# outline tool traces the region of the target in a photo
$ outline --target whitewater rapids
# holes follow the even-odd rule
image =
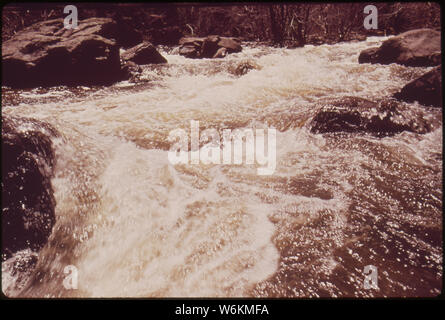
[[[360,51],[380,44],[385,38],[374,37],[364,41],[290,49],[273,48],[245,44],[243,51],[219,60],[184,58],[167,49],[161,52],[168,62],[165,66],[145,66],[139,83],[122,82],[109,87],[88,87],[17,90],[3,89],[2,114],[34,118],[51,123],[62,135],[54,140],[57,164],[52,184],[56,201],[56,223],[47,245],[39,252],[37,266],[25,276],[12,273],[8,260],[2,263],[2,288],[7,296],[38,297],[300,297],[434,296],[440,293],[442,276],[442,110],[431,108],[429,121],[437,123],[433,131],[424,135],[406,132],[382,139],[361,134],[323,135],[310,134],[308,124],[320,99],[354,96],[375,100],[395,93],[408,82],[431,69],[388,65],[357,64]],[[199,121],[202,128],[277,128],[276,170],[272,176],[258,176],[255,165],[173,165],[168,161],[169,131],[179,128],[189,130],[190,120]],[[379,273],[379,290],[363,289],[363,267],[375,265]],[[62,284],[66,265],[74,265],[78,271],[78,290],[66,290]],[[240,77],[232,72],[238,63],[253,61],[255,68]],[[423,109],[427,108],[414,103],[409,107]]]

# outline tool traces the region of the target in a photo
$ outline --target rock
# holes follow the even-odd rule
[[[378,63],[385,64],[396,63],[407,66],[412,66],[416,67],[423,66],[432,66],[440,64],[441,60],[441,32],[430,29],[416,29],[401,34],[384,41],[379,48],[372,48],[362,51],[359,57],[359,63]]]
[[[220,47],[219,44],[220,40],[220,36],[207,36],[209,37],[205,38],[203,42],[201,47],[199,56],[203,58],[211,58],[215,56]]]
[[[201,37],[184,37],[179,40],[179,45],[194,45],[201,46],[204,41],[205,38]]]
[[[242,48],[239,41],[235,38],[221,37],[219,43],[218,41],[218,46],[221,47],[226,48],[229,54],[230,53],[234,53],[242,51]]]
[[[103,18],[93,18],[79,21],[77,29],[64,29],[63,19],[50,20],[34,24],[18,32],[10,39],[2,44],[2,71],[3,85],[14,87],[26,87],[68,85],[91,85],[110,84],[120,80],[121,72],[119,53],[119,47],[115,39],[110,37],[119,38],[116,30],[117,26],[111,19]]]
[[[379,47],[374,47],[362,51],[360,54],[358,59],[359,63],[377,63],[373,61],[377,61],[377,53],[379,49]]]
[[[229,68],[229,72],[237,76],[241,76],[247,74],[250,70],[255,69],[261,69],[261,67],[253,61],[251,60],[246,60],[238,63],[234,66]]]
[[[136,82],[139,78],[140,73],[141,75],[142,69],[140,66],[135,63],[131,61],[126,61],[123,65],[121,70],[122,74],[122,78],[130,80],[130,82]]]
[[[221,58],[225,57],[228,53],[226,48],[222,47],[224,48],[219,48],[215,54],[212,58]]]
[[[15,252],[26,249],[36,251],[45,245],[55,222],[54,210],[55,206],[55,201],[50,181],[55,163],[55,155],[53,150],[51,138],[59,136],[57,131],[47,124],[36,120],[3,116],[2,131],[2,243],[2,259],[8,258]]]
[[[180,45],[179,54],[180,54],[188,58],[221,58],[228,54],[243,51],[239,41],[235,38],[222,37],[215,35],[210,36],[201,38],[197,37],[185,37],[180,39],[179,44]]]
[[[400,92],[397,93],[393,96],[397,99],[409,102],[417,101],[424,105],[438,107],[442,107],[442,81],[441,65],[426,73],[417,79],[413,80],[402,88]]]
[[[136,46],[129,49],[125,51],[122,55],[122,59],[125,61],[130,61],[140,65],[148,64],[152,64],[167,63],[167,61],[156,49],[151,43],[147,42],[142,42]]]
[[[311,131],[313,133],[346,132],[354,132],[369,133],[378,137],[394,135],[403,131],[409,131],[417,133],[426,133],[431,131],[431,125],[424,120],[423,116],[399,104],[394,100],[384,100],[376,102],[356,97],[345,97],[328,103],[322,106],[310,123]]]
[[[179,54],[184,56],[188,58],[197,58],[199,54],[199,48],[196,47],[191,45],[183,45],[185,46],[181,46],[179,50]]]

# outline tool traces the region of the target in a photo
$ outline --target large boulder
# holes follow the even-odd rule
[[[183,46],[184,45],[197,45],[201,46],[205,39],[204,37],[182,37],[179,41],[179,45]]]
[[[180,39],[179,43],[180,47],[179,50],[179,54],[184,56],[188,58],[222,58],[228,54],[243,51],[239,40],[235,38],[223,37],[215,35],[211,35],[206,37],[184,37]]]
[[[209,37],[205,38],[200,49],[200,57],[203,58],[213,58],[216,54],[220,48],[219,44],[220,40],[220,36],[207,36]]]
[[[179,54],[184,56],[187,58],[198,58],[199,56],[199,47],[194,46],[190,45],[184,45],[179,48]]]
[[[398,92],[394,96],[395,98],[401,100],[409,102],[417,101],[424,105],[438,107],[442,107],[442,80],[441,65],[428,72],[420,77],[412,81],[406,85]]]
[[[130,61],[140,65],[148,64],[152,64],[167,63],[167,61],[156,49],[151,43],[147,42],[143,42],[125,51],[122,55],[122,59],[125,61]]]
[[[213,56],[213,58],[224,58],[228,53],[227,49],[223,47],[221,48],[219,48]]]
[[[238,39],[234,38],[224,37],[220,37],[220,41],[218,42],[218,46],[227,49],[228,53],[233,53],[242,51],[242,48],[240,43]]]
[[[407,66],[434,66],[441,63],[441,32],[430,29],[416,29],[401,34],[384,41],[380,47],[367,49],[361,52],[359,56],[359,63],[376,63],[385,64],[396,63]]]
[[[2,123],[2,243],[2,259],[8,258],[15,252],[26,249],[37,251],[46,243],[55,222],[54,210],[55,206],[55,201],[50,181],[55,163],[55,157],[51,139],[58,136],[57,131],[47,124],[36,120],[2,116]]]
[[[369,48],[362,51],[361,52],[358,59],[359,63],[377,63],[378,55],[379,47],[371,47],[373,48]]]
[[[346,97],[328,102],[323,104],[310,123],[311,133],[349,132],[368,133],[378,137],[385,136],[390,136],[404,131],[408,131],[418,133],[426,133],[432,130],[432,125],[425,120],[422,115],[413,111],[391,99],[374,102],[366,99],[355,97]]]
[[[193,37],[184,37],[179,40],[180,49],[179,47],[179,54],[184,56],[188,58],[200,58],[201,56],[201,49],[205,40],[205,38]]]
[[[110,18],[91,18],[79,22],[76,29],[64,29],[63,19],[56,19],[37,23],[16,33],[12,38],[2,44],[2,73],[3,85],[14,87],[27,87],[65,85],[83,85],[110,84],[121,79],[122,74],[120,65],[119,48],[116,38],[120,38],[117,26]]]

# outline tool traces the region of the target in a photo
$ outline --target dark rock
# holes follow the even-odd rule
[[[203,42],[204,42],[205,38],[201,37],[184,37],[179,40],[179,45],[185,45],[202,46]]]
[[[377,53],[379,49],[379,47],[374,47],[362,51],[360,54],[358,59],[359,63],[376,63],[373,61],[377,61]]]
[[[44,246],[52,230],[55,220],[54,210],[55,206],[55,201],[50,181],[55,163],[55,156],[51,139],[58,136],[57,131],[47,124],[36,120],[3,116],[2,121],[2,246],[2,259],[8,258],[15,252],[28,248],[35,251]]]
[[[167,63],[167,61],[156,49],[151,43],[147,42],[143,42],[134,47],[127,50],[122,55],[122,59],[125,61],[131,61],[135,63],[140,65],[147,64],[152,64]]]
[[[184,37],[179,40],[179,44],[180,46],[179,50],[179,54],[184,56],[188,58],[200,58],[201,48],[204,42],[205,38],[189,37]]]
[[[260,66],[253,61],[251,60],[246,60],[238,63],[234,66],[229,68],[230,73],[231,73],[237,76],[241,76],[247,74],[250,70],[255,69],[261,69]]]
[[[384,100],[377,102],[355,97],[346,97],[327,103],[322,106],[313,119],[310,124],[312,133],[345,132],[356,132],[369,133],[376,136],[390,136],[405,131],[409,131],[417,133],[428,133],[431,129],[431,125],[424,120],[423,116],[412,110],[408,110],[406,106],[402,106],[394,100]]]
[[[184,56],[188,58],[197,58],[199,54],[199,48],[196,47],[192,45],[182,45],[179,50],[179,54]]]
[[[230,53],[234,53],[242,51],[242,48],[238,40],[235,38],[221,37],[219,43],[218,41],[218,46],[221,47],[226,48],[229,54]]]
[[[403,87],[400,92],[397,93],[393,96],[397,99],[409,102],[417,101],[424,105],[438,107],[442,107],[442,79],[441,66],[438,66],[429,72],[414,80]]]
[[[227,49],[223,47],[224,48],[219,48],[212,58],[221,58],[225,57],[228,53]]]
[[[138,79],[142,71],[141,67],[135,63],[131,61],[126,61],[123,65],[121,70],[123,79],[127,79],[131,81],[132,82],[136,82]]]
[[[200,52],[200,57],[205,58],[211,58],[215,56],[220,47],[219,45],[220,37],[218,36],[207,36],[209,37],[205,38],[202,44]]]
[[[372,48],[362,51],[359,57],[359,63],[376,63],[385,64],[396,63],[407,66],[432,66],[440,64],[441,60],[441,32],[430,29],[416,29],[401,34],[384,41],[379,48]]]
[[[185,37],[180,39],[179,44],[180,45],[179,54],[184,56],[188,58],[221,58],[228,54],[243,51],[239,41],[235,38],[221,37],[214,35],[209,36],[201,38],[197,37]]]
[[[85,85],[108,84],[121,80],[119,47],[115,40],[105,37],[114,37],[119,38],[116,30],[117,26],[111,19],[103,18],[92,18],[78,22],[78,29],[64,29],[63,19],[56,19],[37,23],[16,33],[12,38],[2,44],[2,67],[3,85],[14,87],[27,87],[65,85]]]

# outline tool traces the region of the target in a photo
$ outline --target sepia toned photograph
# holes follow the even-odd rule
[[[171,298],[283,298],[300,299],[437,298],[443,295],[443,140],[441,46],[441,8],[438,2],[235,3],[29,3],[11,2],[2,6],[1,129],[2,150],[1,281],[2,299]],[[177,303],[168,313],[201,317],[244,314],[270,315],[274,309],[263,299],[257,304],[235,303],[211,307],[196,300]]]

